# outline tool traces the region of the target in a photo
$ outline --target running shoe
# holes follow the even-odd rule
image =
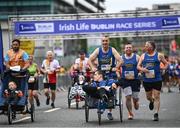
[[[154,109],[154,101],[151,101],[149,104],[149,109],[152,110]]]
[[[129,113],[128,116],[128,120],[133,120],[134,115],[132,114],[134,113]]]
[[[54,108],[55,108],[55,107],[54,103],[51,103],[51,107]]]
[[[47,97],[46,101],[46,105],[49,105],[50,97]]]
[[[107,117],[109,120],[113,120],[113,118],[112,113],[108,113],[107,116]]]
[[[159,121],[158,113],[156,113],[155,112],[153,121]]]

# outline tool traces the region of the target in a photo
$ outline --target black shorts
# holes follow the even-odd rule
[[[140,87],[141,83],[140,80],[136,79],[137,80],[131,80],[121,79],[121,85],[123,89],[127,87],[131,87],[133,92],[139,92],[140,91]]]
[[[38,82],[37,80],[36,82],[32,83],[28,83],[28,90],[38,90],[39,89]]]
[[[56,84],[54,83],[44,83],[44,89],[49,89],[50,88],[52,90],[56,90]]]
[[[143,86],[144,86],[146,92],[151,91],[153,89],[160,91],[161,91],[162,83],[162,81],[158,81],[156,82],[143,82]]]

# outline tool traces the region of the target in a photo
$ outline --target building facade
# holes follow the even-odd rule
[[[155,10],[180,10],[180,3],[173,3],[169,4],[153,4],[152,9]]]
[[[0,0],[0,13],[1,11],[0,18],[0,23],[2,31],[4,46],[4,51],[7,51],[8,48],[9,50],[11,38],[12,35],[10,33],[8,20],[9,16],[17,17],[17,18],[23,15],[37,15],[37,16],[49,14],[69,14],[88,13],[103,13],[105,9],[105,0]],[[71,42],[74,46],[74,42],[70,41],[66,41],[69,42]],[[78,46],[76,47],[80,47],[82,46]],[[67,48],[67,50],[68,51],[69,49]],[[69,47],[67,46],[66,46],[64,47]],[[74,51],[72,50],[73,51],[69,51],[70,52]],[[51,48],[51,43],[50,46]]]
[[[48,14],[56,14],[81,13],[91,13],[104,12],[105,8],[104,2],[106,1],[104,0],[0,0],[0,10],[1,14],[0,16],[0,20],[7,20],[9,15],[23,15]]]
[[[163,31],[159,33],[158,32],[155,36],[151,36],[151,34],[150,32],[149,34],[150,36],[139,36],[137,31],[137,36],[135,37],[129,37],[128,40],[133,43],[136,47],[138,49],[143,49],[142,47],[144,46],[145,42],[151,40],[155,41],[155,42],[157,46],[157,50],[162,52],[166,54],[169,54],[170,52],[170,47],[171,41],[175,39],[180,38],[180,36],[176,34],[171,34],[171,31],[169,31],[169,35],[163,36],[164,32]],[[136,10],[125,10],[121,12],[128,13],[133,13],[137,15],[138,18],[139,14],[144,14],[145,18],[147,16],[165,16],[170,13],[175,14],[176,10],[178,12],[180,9],[180,3],[172,3],[168,4],[153,4],[152,6],[152,10],[150,10],[147,8],[145,8],[137,7]],[[154,14],[152,15],[148,12],[154,12]],[[153,34],[156,32],[152,32]],[[173,30],[172,31],[173,33]]]

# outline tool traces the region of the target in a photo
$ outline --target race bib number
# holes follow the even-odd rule
[[[101,65],[101,69],[102,71],[106,70],[110,70],[111,66],[109,65]]]
[[[154,70],[149,70],[149,72],[147,73],[145,73],[146,78],[155,78],[155,74]]]
[[[34,83],[35,81],[35,77],[34,76],[30,76],[29,80],[28,78],[28,83]]]
[[[128,79],[134,79],[135,78],[134,71],[125,71],[125,78]]]

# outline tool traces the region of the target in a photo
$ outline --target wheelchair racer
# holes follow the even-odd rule
[[[93,78],[94,82],[93,81],[91,85],[85,85],[83,86],[83,90],[90,96],[97,99],[101,99],[105,101],[106,102],[107,102],[109,98],[113,96],[113,94],[111,90],[110,92],[110,87],[111,89],[115,89],[117,88],[116,84],[112,84],[116,82],[116,81],[112,79],[106,80],[105,81],[103,75],[104,75],[102,71],[98,70],[100,71],[95,71]],[[112,110],[110,109],[107,115],[107,116],[109,120],[113,120],[113,117],[111,112]],[[103,110],[101,113],[102,113],[105,111]]]
[[[89,66],[88,65],[88,59],[85,55],[85,52],[84,51],[80,51],[79,53],[79,57],[75,60],[75,62],[71,67],[70,71],[71,77],[75,80],[73,80],[74,82],[73,83],[74,85],[77,81],[78,83],[78,75],[81,74],[85,76],[85,81],[88,82],[90,81],[90,75],[91,75]]]
[[[122,61],[119,54],[116,50],[115,48],[109,46],[110,41],[108,36],[103,36],[102,39],[102,46],[98,48],[96,48],[92,54],[91,54],[89,58],[88,63],[90,66],[93,72],[100,70],[104,72],[106,79],[118,79],[116,78],[121,76],[120,75],[118,71],[117,73],[117,68],[118,70],[120,66],[122,62]],[[113,120],[112,114],[111,112],[112,110],[110,109],[108,114],[107,116],[109,120]],[[98,64],[96,67],[94,64],[96,60],[98,60]]]

